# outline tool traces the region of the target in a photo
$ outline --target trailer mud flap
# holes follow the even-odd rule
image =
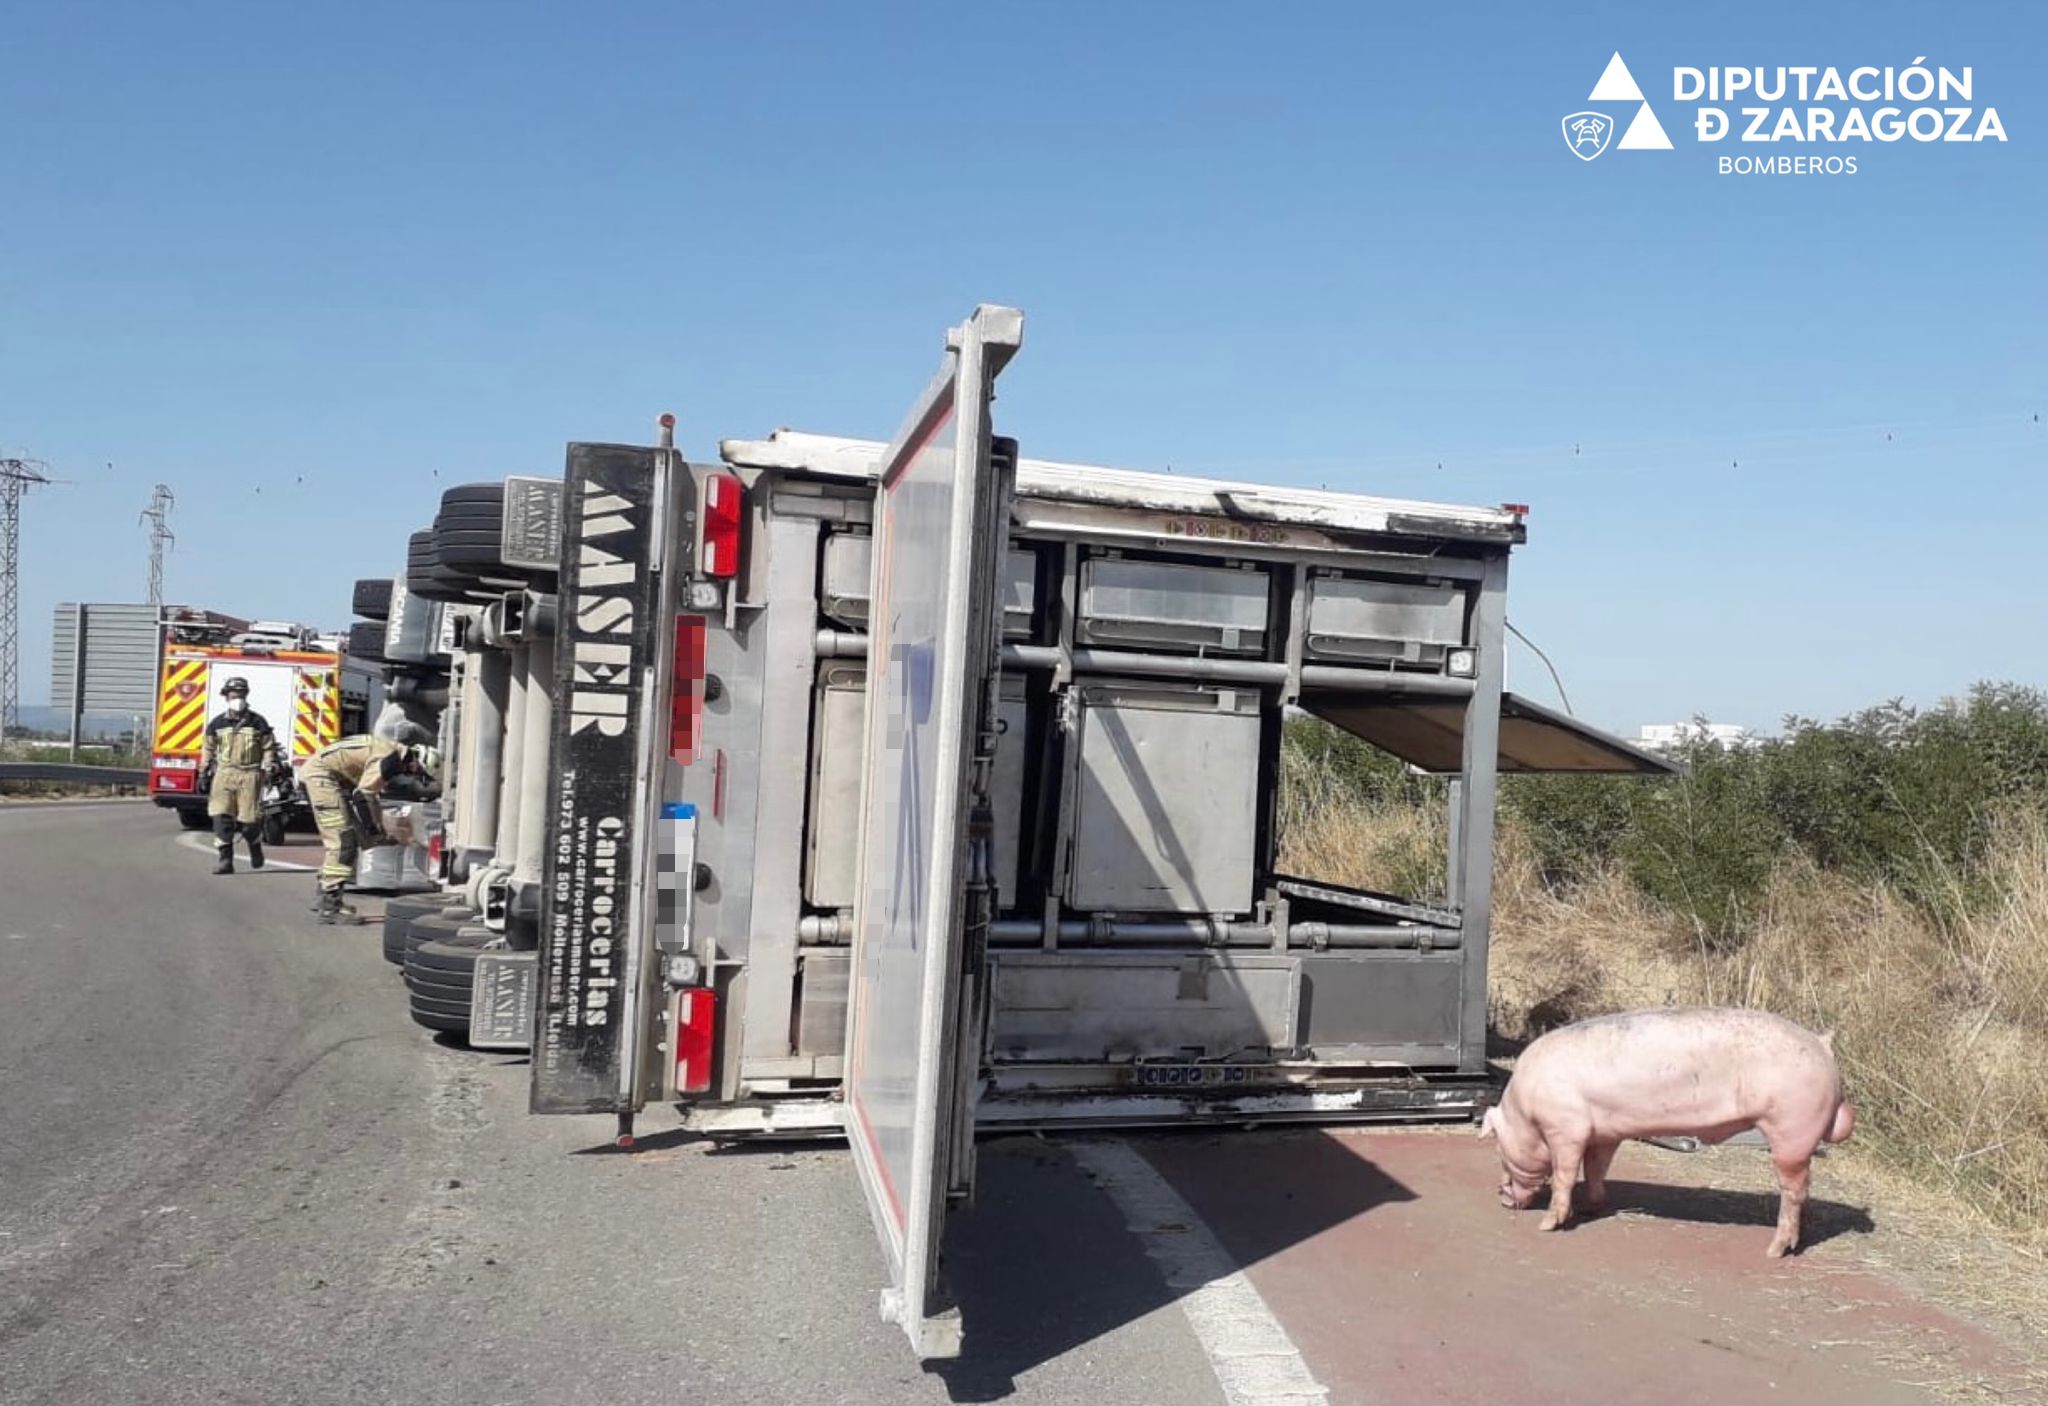
[[[982,968],[994,870],[987,794],[992,767],[998,622],[996,599],[1007,532],[1009,466],[992,453],[989,405],[995,377],[1021,343],[1021,313],[986,305],[950,334],[945,359],[879,464],[867,693],[867,736],[845,1084],[849,1144],[889,1267],[882,1314],[904,1328],[920,1358],[951,1357],[960,1352],[962,1323],[939,1283],[938,1258],[946,1206],[972,1186],[973,1114],[983,1036]]]
[[[614,1112],[627,1119],[645,1102],[649,1045],[658,1019],[658,974],[648,952],[654,913],[655,810],[663,773],[674,585],[663,568],[672,525],[688,513],[687,478],[671,450],[595,444],[571,444],[561,503],[560,609],[555,664],[553,721],[530,1100],[535,1114]]]
[[[526,951],[485,951],[478,954],[473,973],[468,1038],[472,1048],[522,1050],[532,1047],[538,954]]]

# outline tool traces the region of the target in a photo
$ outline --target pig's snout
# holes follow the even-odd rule
[[[1503,1178],[1499,1190],[1501,1204],[1506,1208],[1512,1210],[1526,1210],[1534,1201],[1538,1190],[1536,1186],[1521,1186],[1510,1176]]]

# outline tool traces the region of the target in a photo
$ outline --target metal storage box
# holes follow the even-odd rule
[[[849,909],[854,905],[864,724],[864,669],[842,665],[826,670],[816,692],[804,889],[805,902],[820,908]],[[1019,868],[1025,772],[1025,740],[1028,716],[1023,679],[1004,679],[997,713],[1005,728],[998,742],[992,785],[999,904],[1014,902]]]
[[[822,612],[834,621],[858,628],[865,628],[868,620],[871,585],[871,539],[863,535],[840,533],[827,538],[824,546],[820,598]]]
[[[803,953],[800,960],[800,988],[795,1046],[799,1055],[837,1059],[843,1052],[850,980],[850,950],[823,952],[814,950]]]
[[[1447,649],[1464,644],[1465,595],[1456,585],[1448,582],[1415,581],[1405,582],[1318,574],[1310,581],[1304,654],[1313,657],[1440,665]]]
[[[993,989],[990,1049],[997,1059],[1019,1061],[1213,1059],[1291,1049],[1298,1041],[1301,978],[1298,958],[1260,954],[1124,953],[1114,954],[992,952]]]
[[[368,891],[391,893],[430,891],[440,888],[430,855],[429,838],[441,825],[440,808],[430,802],[410,805],[412,812],[412,843],[386,844],[363,848],[358,855],[354,882],[356,887]],[[387,803],[382,809],[388,814],[401,808]]]
[[[865,672],[860,666],[840,664],[823,669],[814,700],[812,761],[803,894],[807,902],[820,908],[847,909],[854,907],[864,742]]]
[[[1065,902],[1087,912],[1235,914],[1250,911],[1253,899],[1261,726],[1257,693],[1167,686],[1091,685],[1080,688],[1074,831]]]
[[[872,544],[869,536],[840,533],[825,539],[820,593],[821,611],[833,621],[864,630],[868,624],[870,607]],[[1036,557],[1027,550],[1012,550],[1007,554],[1005,579],[1001,596],[1005,638],[1021,638],[1029,636],[1036,594]]]
[[[1269,578],[1255,570],[1100,557],[1082,563],[1077,632],[1083,642],[1111,647],[1154,646],[1234,654],[1257,654],[1263,652],[1268,618]]]
[[[1457,950],[1432,952],[1367,951],[1318,953],[1303,959],[1306,1017],[1300,1043],[1330,1052],[1349,1050],[1365,1057],[1427,1064],[1456,1061],[1460,1039],[1465,955]]]

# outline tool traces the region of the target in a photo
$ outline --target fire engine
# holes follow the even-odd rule
[[[348,658],[340,641],[287,622],[258,621],[239,631],[211,622],[169,619],[165,621],[149,786],[153,804],[173,810],[187,830],[207,827],[207,796],[198,782],[205,725],[219,705],[219,686],[230,677],[246,678],[250,688],[249,707],[273,724],[281,751],[296,770],[312,753],[345,735],[367,731],[381,692],[381,680],[372,668]],[[286,826],[310,818],[302,790],[296,788],[282,806],[266,806],[266,839],[280,843]]]

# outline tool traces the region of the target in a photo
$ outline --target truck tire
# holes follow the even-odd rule
[[[211,818],[202,806],[179,806],[174,808],[178,821],[183,829],[193,831],[205,830],[211,827]]]
[[[427,974],[416,969],[409,989],[412,999],[417,1001],[466,1002],[470,999],[470,978],[451,973]]]
[[[503,582],[513,583],[500,589],[515,589],[520,585],[545,592],[553,590],[558,572],[552,567],[543,569],[509,563],[504,560],[501,527],[495,518],[487,523],[471,517],[452,518],[446,512],[437,520],[434,537],[436,557],[443,570],[460,569],[488,579],[487,585]]]
[[[469,568],[492,577],[514,577],[513,588],[517,588],[530,573],[523,568],[509,568],[503,562],[501,542],[504,518],[504,486],[502,482],[462,484],[445,491],[434,528],[434,553],[443,567]]]
[[[516,570],[503,565],[501,539],[495,534],[459,532],[442,535],[437,533],[436,550],[438,558],[447,565],[480,568],[496,574]]]
[[[444,565],[437,557],[430,565],[412,567],[407,578],[410,592],[424,600],[463,604],[479,601],[487,602],[525,583],[507,577],[502,567],[487,567],[489,579],[477,567]]]
[[[437,567],[426,567],[414,566],[408,570],[408,591],[414,597],[431,601],[461,602],[465,599],[459,585],[443,578]]]
[[[360,579],[355,582],[352,595],[352,609],[354,614],[367,620],[383,621],[388,619],[393,587],[392,579]]]
[[[420,943],[408,957],[410,982],[409,1007],[414,1022],[438,1031],[466,1035],[472,1003],[470,988],[477,955],[491,934],[478,926],[468,925],[448,941],[430,940]]]
[[[464,602],[468,579],[466,574],[449,572],[441,563],[435,551],[433,529],[411,533],[408,542],[407,584],[409,592],[426,600]]]
[[[352,625],[348,637],[347,652],[350,657],[366,662],[381,663],[386,661],[385,648],[387,633],[386,623],[379,621],[363,621]]]
[[[409,985],[412,975],[412,955],[421,945],[430,941],[451,941],[456,938],[463,926],[473,921],[474,914],[466,908],[443,908],[415,918],[408,923],[402,951],[402,963],[406,970],[406,978]]]
[[[441,512],[489,519],[494,527],[502,521],[504,492],[503,481],[481,481],[453,486],[443,491],[441,502]]]
[[[429,895],[418,897],[395,897],[386,902],[383,919],[383,953],[385,960],[397,966],[403,967],[407,929],[415,918],[448,911],[447,895]]]
[[[477,954],[496,940],[497,934],[480,924],[466,922],[450,940],[421,943],[413,952],[408,967],[410,991],[421,1001],[458,1002],[466,1006],[470,1002]]]

